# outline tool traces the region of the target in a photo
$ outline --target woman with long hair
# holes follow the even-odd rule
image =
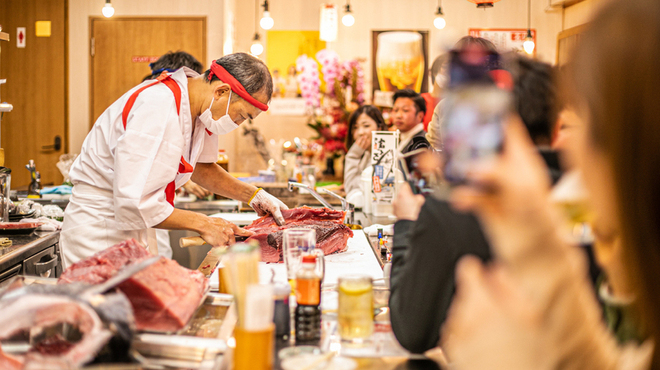
[[[362,172],[370,163],[370,155],[371,133],[374,131],[382,131],[387,130],[385,121],[379,109],[372,105],[363,105],[353,112],[349,119],[348,130],[346,140],[346,147],[349,148],[345,158],[344,173],[344,185],[347,195],[352,191],[360,189],[360,176]]]
[[[584,124],[583,129],[575,130],[575,145],[569,150],[588,190],[590,204],[598,220],[598,238],[604,240],[621,239],[623,274],[609,275],[610,283],[630,284],[639,331],[646,340],[639,344],[618,345],[604,325],[591,287],[587,281],[584,255],[580,249],[566,242],[554,209],[548,202],[548,185],[530,140],[518,122],[508,122],[503,152],[495,161],[477,165],[470,176],[470,185],[455,190],[451,197],[456,208],[475,211],[486,229],[496,253],[496,261],[488,267],[468,257],[462,261],[457,273],[457,294],[445,331],[443,347],[457,369],[501,368],[506,369],[660,369],[660,354],[655,348],[660,335],[660,181],[660,74],[657,69],[660,52],[660,3],[656,0],[611,1],[595,17],[574,52],[574,59],[569,68],[568,96]]]

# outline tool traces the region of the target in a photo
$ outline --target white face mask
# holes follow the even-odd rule
[[[226,114],[221,117],[220,119],[216,120],[213,119],[211,109],[214,101],[213,97],[211,104],[208,109],[203,112],[198,118],[210,132],[219,135],[227,134],[240,126],[234,122],[231,118],[228,113],[231,97],[232,92],[230,89],[230,94],[227,103],[227,109]]]

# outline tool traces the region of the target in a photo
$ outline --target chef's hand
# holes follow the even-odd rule
[[[281,210],[288,210],[288,207],[281,201],[264,190],[259,188],[255,193],[249,203],[250,206],[261,216],[268,214],[272,215],[275,221],[279,226],[283,226],[285,223]]]
[[[254,235],[252,231],[247,230],[240,228],[234,224],[223,219],[215,217],[207,217],[207,225],[200,234],[200,235],[204,241],[213,247],[222,247],[234,244],[235,242],[235,236],[249,236]]]
[[[404,183],[400,188],[396,198],[393,204],[393,211],[398,220],[405,220],[416,221],[420,211],[425,201],[424,195],[414,195],[408,183]]]
[[[367,150],[370,148],[371,143],[371,139],[370,135],[360,135],[355,142],[355,144],[362,148],[362,149]]]
[[[212,194],[206,189],[197,184],[192,181],[189,181],[183,185],[184,189],[189,193],[194,195],[199,199],[208,197],[208,196]]]

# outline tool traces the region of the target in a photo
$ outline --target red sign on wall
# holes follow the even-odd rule
[[[131,61],[134,63],[148,63],[155,62],[157,59],[158,61],[159,56],[132,56]]]
[[[524,52],[523,44],[527,35],[527,29],[491,29],[469,28],[469,36],[484,38],[492,42],[497,48],[499,52],[510,52],[508,51]],[[536,43],[536,29],[531,29],[533,41]],[[534,53],[536,53],[536,49],[535,47]]]

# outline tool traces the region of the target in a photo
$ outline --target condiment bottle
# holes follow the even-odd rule
[[[287,340],[291,334],[290,317],[291,312],[290,311],[289,299],[291,292],[291,286],[287,283],[282,284],[274,284],[274,313],[275,335],[277,339]]]
[[[297,306],[295,312],[295,325],[296,345],[318,343],[321,338],[321,313],[320,304],[321,282],[322,278],[319,274],[316,267],[316,255],[304,255],[302,258],[302,264],[297,274],[296,281],[296,296]]]

